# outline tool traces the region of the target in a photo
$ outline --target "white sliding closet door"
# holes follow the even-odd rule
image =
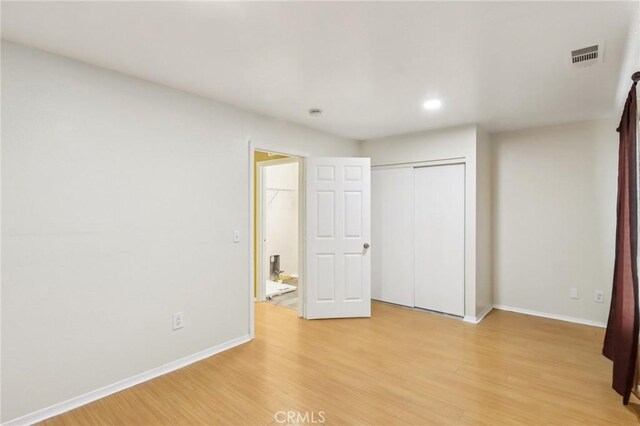
[[[414,197],[413,184],[414,168],[407,167],[391,169],[376,169],[372,170],[372,239],[372,299],[413,307],[413,296],[414,290],[413,275],[414,271],[413,262],[413,201]]]
[[[460,316],[464,316],[465,220],[465,166],[456,164],[415,168],[414,174],[415,256],[415,306],[439,312]]]

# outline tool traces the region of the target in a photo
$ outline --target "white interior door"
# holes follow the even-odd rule
[[[415,217],[415,306],[439,312],[460,316],[464,316],[464,252],[465,240],[464,236],[465,224],[465,166],[461,164],[424,167],[414,169]]]
[[[414,307],[414,243],[413,238],[414,192],[413,187],[414,169],[410,167],[387,169],[374,169],[371,176],[372,180],[372,221],[375,225],[372,229],[372,295],[373,299],[396,304]]]
[[[371,317],[371,259],[369,246],[371,233],[370,224],[370,158],[314,158],[306,158],[306,267],[305,316],[310,319],[321,318]]]

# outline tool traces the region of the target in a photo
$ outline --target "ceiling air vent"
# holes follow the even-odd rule
[[[572,67],[584,67],[593,65],[602,62],[604,52],[603,51],[603,43],[592,45],[571,51],[570,59],[570,63]]]

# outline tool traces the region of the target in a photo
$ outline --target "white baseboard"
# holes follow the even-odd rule
[[[252,340],[248,334],[185,357],[104,387],[73,398],[15,419],[3,423],[3,426],[31,425],[71,410],[97,400],[139,384],[158,377],[237,346]]]
[[[465,316],[463,319],[464,322],[468,322],[471,323],[476,324],[480,323],[493,308],[492,304],[483,311],[477,316]]]
[[[581,324],[603,328],[606,328],[606,323],[602,322],[578,318],[555,314],[548,313],[526,309],[513,307],[502,305],[493,305],[495,309],[507,311],[529,315],[546,318]]]

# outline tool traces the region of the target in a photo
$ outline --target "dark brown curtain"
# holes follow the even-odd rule
[[[619,146],[617,208],[616,242],[612,297],[607,327],[604,341],[603,354],[613,362],[613,389],[623,396],[623,403],[627,404],[633,387],[638,348],[639,315],[638,298],[637,250],[637,171],[636,167],[637,119],[636,82],[634,82],[628,96],[618,130],[620,139]]]

